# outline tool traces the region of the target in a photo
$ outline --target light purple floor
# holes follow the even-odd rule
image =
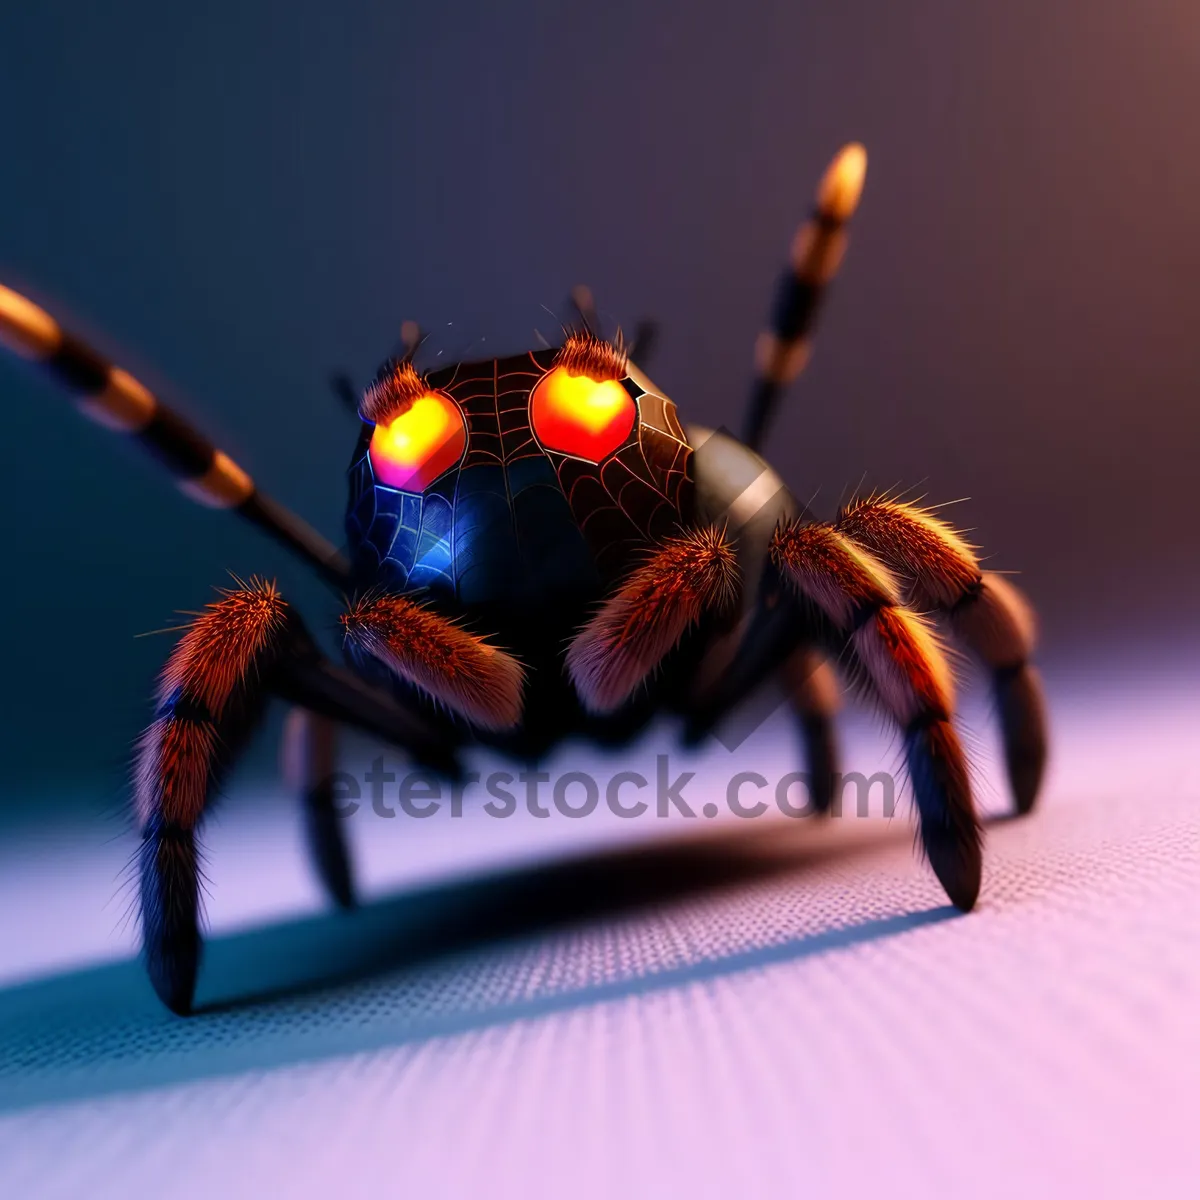
[[[4,1196],[803,1196],[1194,1196],[1200,1193],[1200,803],[1200,673],[1180,670],[1148,682],[1129,675],[1100,689],[1086,676],[1055,676],[1057,752],[1043,808],[1031,821],[991,824],[982,904],[969,918],[949,913],[937,885],[913,856],[907,815],[824,822],[490,820],[470,807],[461,821],[351,820],[370,896],[417,893],[472,911],[453,880],[633,843],[723,838],[748,869],[540,929],[536,923],[475,944],[458,936],[445,956],[411,955],[322,988],[227,1005],[181,1023],[158,1011],[132,967],[120,876],[131,847],[113,828],[49,824],[12,832],[0,847],[0,1192]],[[319,978],[305,946],[348,943],[388,902],[334,925],[305,871],[291,810],[278,796],[240,789],[208,837],[213,942],[200,999],[232,1001],[235,976]],[[714,789],[735,769],[791,770],[785,738],[771,725],[733,755],[710,750],[696,768]],[[867,772],[894,764],[896,751],[862,722],[850,722],[848,764]],[[986,805],[1003,806],[984,715],[971,708]],[[649,763],[663,738],[634,755]]]

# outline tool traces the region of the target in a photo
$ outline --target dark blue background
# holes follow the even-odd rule
[[[694,421],[735,424],[743,406],[751,347],[792,230],[828,157],[850,137],[867,143],[872,164],[851,251],[809,372],[773,431],[771,456],[798,492],[830,511],[846,488],[914,485],[932,500],[971,498],[952,511],[1041,604],[1049,657],[1111,657],[1129,636],[1170,635],[1194,623],[1199,595],[1193,465],[1200,409],[1200,20],[1188,0],[1047,0],[796,3],[407,3],[88,4],[40,1],[0,13],[0,277],[65,316],[203,423],[272,492],[337,538],[354,429],[323,384],[332,366],[365,376],[391,347],[403,318],[454,326],[477,352],[522,341],[575,281],[590,282],[605,309],[626,322],[651,313],[665,324],[654,375]],[[0,361],[5,426],[0,474],[7,577],[0,606],[5,644],[0,801],[72,786],[105,794],[115,789],[168,638],[135,638],[204,603],[227,571],[273,573],[326,629],[334,611],[321,589],[255,533],[191,505],[130,447],[79,418],[53,389],[15,363]]]

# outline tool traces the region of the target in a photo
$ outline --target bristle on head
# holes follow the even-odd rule
[[[402,414],[418,399],[429,391],[427,384],[413,366],[411,360],[406,358],[391,362],[383,368],[373,383],[366,389],[359,407],[360,414],[364,419],[377,423],[384,423]]]
[[[520,664],[508,654],[464,630],[460,626],[406,598],[387,594],[363,597],[341,617],[347,641],[354,650],[378,659],[400,676],[449,709],[484,730],[501,730],[515,727],[521,720],[524,677]]]
[[[566,654],[566,669],[586,709],[605,714],[619,708],[654,672],[686,631],[705,611],[723,609],[737,596],[738,580],[735,552],[720,529],[702,529],[675,537],[663,543],[645,563],[635,570],[576,636]]]
[[[626,351],[619,338],[616,345],[601,339],[587,331],[573,331],[568,335],[555,360],[555,365],[563,368],[572,376],[586,376],[598,382],[624,379],[628,372],[628,360]]]

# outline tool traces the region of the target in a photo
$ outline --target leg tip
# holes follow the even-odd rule
[[[325,881],[331,898],[338,909],[345,911],[355,910],[358,906],[358,901],[352,883],[348,880],[335,882]]]
[[[971,912],[977,901],[982,881],[982,850],[978,836],[968,839],[953,836],[948,830],[939,830],[934,835],[925,837],[925,849],[930,865],[952,904],[962,912]]]
[[[1004,738],[1006,764],[1016,813],[1023,816],[1031,812],[1036,804],[1048,756],[1047,709],[1044,692],[1038,673],[1027,663],[1015,672],[998,674],[996,681],[996,693]]]
[[[352,860],[340,821],[330,806],[317,803],[310,797],[308,802],[306,834],[310,857],[317,875],[327,894],[339,909],[350,909],[356,907],[356,893]]]
[[[970,911],[977,901],[982,879],[982,839],[972,800],[966,761],[958,738],[948,720],[938,720],[926,726],[910,729],[907,738],[907,755],[914,795],[919,815],[920,836],[929,863],[951,902],[962,911]]]
[[[146,830],[141,850],[140,875],[140,895],[143,955],[150,982],[163,1004],[173,1012],[182,1015],[190,1012],[198,974],[202,943],[198,922],[198,878],[194,839],[191,830],[155,822]]]
[[[189,1016],[193,1010],[193,1003],[198,971],[198,954],[189,961],[185,958],[173,957],[168,960],[148,952],[146,959],[148,977],[156,994],[165,1007],[178,1016]]]
[[[1040,764],[1034,770],[1026,771],[1010,770],[1010,777],[1016,815],[1023,816],[1030,814],[1035,807],[1039,795],[1042,771]]]

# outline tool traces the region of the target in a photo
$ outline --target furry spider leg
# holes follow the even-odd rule
[[[345,721],[406,749],[431,766],[452,774],[456,769],[447,733],[323,657],[294,609],[283,600],[273,584],[254,579],[212,603],[192,621],[171,654],[160,680],[155,718],[137,744],[134,807],[141,839],[139,869],[143,952],[152,986],[166,1006],[180,1015],[191,1010],[201,952],[199,874],[196,831],[220,779],[256,729],[271,695],[278,695],[328,720]]]
[[[820,611],[839,633],[867,691],[901,730],[918,813],[920,836],[929,862],[952,903],[964,912],[974,907],[981,881],[981,833],[972,798],[965,755],[951,721],[954,708],[953,676],[933,633],[921,618],[901,605],[898,587],[883,564],[831,526],[815,522],[793,521],[779,525],[769,551],[784,580],[797,595]]]
[[[726,610],[738,593],[735,552],[720,529],[704,527],[665,540],[622,582],[587,623],[576,634],[566,654],[566,669],[584,706],[592,713],[609,714],[620,708],[655,671],[688,630],[705,612]]]
[[[1026,598],[1003,576],[981,570],[976,553],[952,527],[916,505],[882,499],[862,499],[849,504],[839,515],[837,527],[859,544],[867,547],[904,581],[909,599],[920,609],[942,612],[954,634],[990,672],[1001,728],[1007,769],[1017,813],[1024,815],[1034,808],[1048,755],[1047,708],[1039,675],[1030,661],[1036,641],[1036,618]]]
[[[302,520],[262,492],[242,468],[126,370],[107,361],[104,356],[65,329],[51,315],[20,294],[0,285],[0,345],[40,365],[75,397],[80,411],[98,424],[128,436],[167,467],[186,496],[205,507],[231,509],[281,542],[340,591],[348,582],[349,565],[335,547]],[[421,732],[423,719],[407,714],[390,695],[370,688],[342,669],[307,652],[292,660],[290,678],[275,681],[321,708],[325,715],[310,714],[287,727],[289,736],[300,741],[282,748],[285,760],[310,759],[300,772],[307,780],[299,789],[304,809],[309,852],[326,888],[338,903],[346,904],[353,894],[351,869],[340,826],[330,815],[329,770],[319,770],[316,743],[307,746],[309,730],[320,741],[329,722],[345,720],[400,744],[411,744],[449,764],[448,752],[437,751],[432,731]]]

